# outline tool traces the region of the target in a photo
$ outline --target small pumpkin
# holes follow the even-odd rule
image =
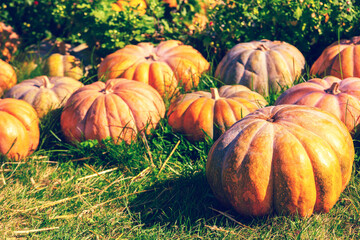
[[[6,92],[5,97],[12,98],[21,99],[27,102],[34,107],[37,113],[40,118],[47,114],[50,110],[58,108],[64,105],[69,97],[74,92],[79,88],[83,86],[81,82],[69,77],[55,77],[39,76],[32,79],[25,80],[11,88],[10,90]]]
[[[198,85],[200,75],[205,71],[209,69],[210,65],[206,59],[199,52],[189,45],[185,45],[179,41],[175,40],[162,41],[156,48],[153,44],[144,42],[137,45],[128,45],[121,49],[107,56],[101,63],[98,70],[98,79],[106,79],[123,78],[130,79],[149,84],[157,90],[163,98],[171,98],[177,91],[178,86],[182,86],[187,91]]]
[[[40,133],[39,128],[39,120],[36,112],[31,105],[24,101],[10,98],[3,99],[0,99],[0,153],[12,159],[18,160],[31,154],[38,146]]]
[[[0,58],[0,96],[2,95],[4,91],[10,88],[16,84],[17,82],[17,77],[14,69],[11,65],[4,61],[3,62]]]
[[[267,104],[266,100],[259,94],[250,90],[246,87],[241,85],[223,86],[218,90],[217,88],[211,88],[211,93],[203,91],[199,91],[182,95],[177,98],[170,106],[168,113],[168,122],[175,132],[179,132],[185,134],[188,139],[194,141],[199,141],[203,140],[208,136],[212,139],[216,139],[236,122],[248,114]]]
[[[217,77],[226,84],[240,84],[246,86],[252,90],[256,91],[265,96],[267,96],[271,93],[279,92],[283,88],[289,86],[299,77],[304,69],[305,63],[305,59],[301,52],[295,47],[283,41],[276,41],[263,40],[236,44],[223,58],[216,69],[215,76]]]
[[[210,149],[206,166],[206,174],[209,184],[218,200],[225,205],[233,208],[242,215],[253,216],[260,216],[275,213],[287,215],[298,214],[303,217],[309,216],[314,212],[328,212],[334,205],[350,180],[355,153],[352,139],[345,125],[333,115],[318,108],[298,105],[279,105],[262,108],[249,114],[236,123],[219,138]]]
[[[52,54],[46,59],[44,67],[44,74],[48,76],[55,77],[70,77],[75,79],[78,80],[83,77],[83,69],[82,69],[80,60],[71,55],[63,55],[59,53],[55,53],[53,54]]]
[[[328,75],[334,76],[338,78],[343,79],[350,77],[360,77],[360,63],[359,59],[360,53],[360,36],[355,36],[349,40],[345,39],[340,40],[333,43],[329,46],[324,49],[319,58],[315,61],[310,70],[310,75],[317,75],[321,77],[324,77]]]
[[[111,5],[111,6],[113,10],[118,12],[126,10],[125,9],[125,7],[129,7],[141,15],[143,15],[146,13],[147,5],[146,1],[144,0],[117,0],[116,2]]]
[[[124,79],[109,79],[106,83],[99,81],[83,87],[74,92],[68,100],[64,107],[61,117],[61,128],[66,138],[70,141],[79,141],[91,139],[101,140],[110,137],[117,143],[124,141],[127,143],[136,140],[136,135],[140,132],[144,132],[150,134],[151,129],[156,127],[160,119],[164,117],[165,113],[165,105],[161,97],[157,91],[149,85],[136,81]]]
[[[282,93],[276,101],[274,105],[287,104],[307,105],[320,108],[333,114],[341,120],[352,134],[360,122],[360,78],[347,78],[343,80],[332,76],[328,76],[323,79],[315,78],[303,83],[294,86]]]
[[[19,47],[20,42],[19,35],[13,31],[13,27],[9,26],[2,22],[0,22],[0,57],[8,63],[11,59],[13,55],[17,50],[18,45]]]

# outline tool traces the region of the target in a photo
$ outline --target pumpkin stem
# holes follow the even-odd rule
[[[217,100],[220,98],[219,93],[217,88],[211,88],[210,91],[211,89],[212,99]]]
[[[103,92],[106,94],[113,92],[113,89],[112,89],[115,84],[115,81],[107,81],[105,87],[102,91]]]
[[[157,54],[153,52],[148,55],[150,56],[145,57],[145,59],[155,61],[156,61],[160,58],[156,55]]]
[[[40,86],[40,88],[50,88],[52,87],[52,83],[51,85],[49,78],[48,77],[44,75],[43,77],[42,75],[43,85]]]
[[[269,48],[263,44],[260,44],[257,48],[257,50],[265,51],[269,50]]]
[[[341,92],[339,89],[339,83],[337,82],[333,82],[335,83],[332,83],[331,87],[325,90],[325,92],[331,94],[335,95]]]

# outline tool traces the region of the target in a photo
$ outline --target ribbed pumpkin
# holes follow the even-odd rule
[[[209,153],[206,168],[207,179],[216,197],[224,204],[233,207],[240,215],[261,216],[275,212],[279,214],[298,214],[303,217],[308,216],[315,212],[328,212],[335,204],[348,183],[351,175],[354,158],[354,147],[352,139],[345,125],[333,115],[318,108],[296,105],[280,105],[260,109],[248,115],[236,123],[215,142]]]
[[[0,96],[2,95],[4,91],[10,88],[16,84],[17,82],[17,77],[15,71],[11,65],[4,61],[3,62],[0,58]]]
[[[119,0],[117,1],[111,5],[113,10],[118,11],[116,12],[124,11],[125,9],[125,7],[129,7],[133,9],[141,15],[143,15],[146,13],[147,5],[145,0]]]
[[[267,104],[266,100],[259,94],[250,90],[246,86],[238,85],[228,86],[222,86],[219,90],[215,88],[211,88],[211,93],[202,91],[193,92],[178,97],[170,106],[168,113],[168,122],[175,132],[179,132],[185,134],[188,139],[194,141],[199,141],[203,140],[208,136],[213,139],[216,139],[236,122],[248,114]]]
[[[347,78],[343,80],[332,76],[329,76],[323,79],[316,78],[294,86],[282,93],[276,101],[274,105],[285,104],[292,104],[312,106],[320,108],[333,114],[341,120],[347,127],[350,132],[353,133],[355,128],[360,122],[360,78]]]
[[[31,154],[37,147],[39,143],[39,120],[36,112],[31,105],[24,101],[10,98],[6,98],[4,99],[0,99],[0,153],[12,159],[18,160]]]
[[[100,141],[110,136],[116,144],[124,141],[128,143],[134,140],[139,132],[144,131],[149,134],[151,129],[156,127],[160,119],[164,117],[165,113],[165,105],[161,97],[155,89],[148,85],[143,83],[125,79],[110,79],[105,83],[99,81],[83,87],[77,90],[69,99],[64,107],[61,117],[61,127],[66,138],[70,141],[79,141],[91,139],[96,139]]]
[[[140,43],[137,45],[129,45],[107,56],[101,63],[98,72],[98,79],[111,79],[120,77],[146,83],[152,86],[159,92],[162,97],[171,97],[176,91],[178,86],[183,86],[187,92],[193,87],[198,85],[200,74],[209,69],[209,64],[205,58],[196,50],[192,47],[175,40],[163,41],[156,47],[150,43]]]
[[[69,77],[54,77],[40,76],[33,79],[25,80],[11,88],[10,90],[6,92],[5,97],[12,98],[21,99],[27,102],[34,107],[39,117],[42,117],[50,111],[50,110],[58,108],[64,105],[69,97],[74,92],[79,88],[83,86],[81,82]]]
[[[82,71],[80,60],[71,55],[63,55],[58,53],[54,53],[49,56],[46,60],[44,67],[44,73],[49,76],[54,77],[70,77],[75,79],[78,80],[82,77],[83,77],[83,69]]]
[[[310,70],[310,74],[315,75],[322,77],[330,75],[343,79],[350,77],[360,77],[360,36],[355,36],[349,40],[345,39],[340,40],[335,42],[329,46],[325,48],[319,58],[315,61]]]
[[[254,90],[265,96],[271,93],[279,92],[284,87],[290,86],[301,74],[305,65],[305,59],[301,52],[295,47],[283,41],[276,41],[262,40],[236,44],[226,55],[225,55],[217,67],[215,75],[217,77],[226,84],[240,84],[248,87],[252,90]]]

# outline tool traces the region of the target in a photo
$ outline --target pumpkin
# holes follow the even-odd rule
[[[80,60],[71,55],[63,55],[58,53],[54,53],[49,56],[45,62],[44,69],[44,74],[53,77],[70,77],[75,79],[78,80],[83,77],[83,71],[81,67]]]
[[[355,152],[352,139],[345,125],[333,115],[318,108],[298,105],[279,105],[262,108],[251,113],[236,123],[217,140],[210,150],[206,166],[206,174],[209,184],[218,200],[226,205],[234,208],[239,214],[249,216],[263,216],[274,212],[280,214],[289,215],[298,214],[303,217],[309,216],[314,212],[328,212],[335,204],[348,183],[351,175]]]
[[[216,69],[215,76],[217,77],[226,84],[240,84],[248,87],[252,90],[254,90],[267,97],[271,93],[277,93],[283,88],[291,85],[301,74],[305,65],[305,59],[301,52],[295,47],[283,41],[276,41],[262,40],[236,44],[223,58]]]
[[[325,76],[330,75],[343,79],[350,77],[360,77],[360,61],[358,61],[360,54],[360,36],[355,36],[349,40],[345,39],[340,40],[333,43],[329,46],[324,49],[319,58],[315,61],[311,67],[310,72],[311,75],[317,75],[321,77]]]
[[[12,56],[17,50],[18,45],[20,44],[19,35],[12,30],[14,29],[10,26],[6,25],[2,22],[0,22],[0,57],[7,62],[11,61]]]
[[[10,98],[3,99],[0,99],[0,153],[12,159],[18,160],[31,154],[38,146],[40,133],[39,128],[39,120],[35,111],[31,105],[24,101]]]
[[[356,127],[360,122],[360,78],[347,78],[343,80],[332,76],[328,76],[323,79],[315,78],[303,83],[294,86],[282,93],[276,101],[274,105],[285,104],[294,104],[311,106],[320,108],[333,114],[341,120],[347,127],[350,132],[354,133]]]
[[[81,82],[69,77],[55,77],[39,76],[32,79],[25,80],[11,88],[10,90],[6,92],[5,97],[12,98],[21,99],[27,102],[34,107],[37,113],[40,118],[47,114],[50,110],[58,108],[64,105],[69,97],[74,92],[79,88],[83,86]]]
[[[3,62],[0,58],[0,95],[2,95],[4,91],[10,88],[16,84],[17,82],[17,77],[15,71],[11,65],[4,61]]]
[[[165,113],[165,105],[161,97],[157,91],[149,85],[136,81],[124,79],[110,79],[105,83],[100,81],[84,86],[71,95],[64,107],[61,117],[61,128],[66,138],[70,141],[79,141],[91,139],[101,140],[110,137],[117,143],[124,141],[127,143],[136,140],[136,135],[140,132],[144,132],[150,134],[151,129],[156,127],[160,119],[164,117]]]
[[[98,70],[98,78],[103,79],[124,78],[146,83],[155,88],[163,98],[169,98],[175,94],[179,85],[183,87],[187,92],[192,88],[197,86],[199,82],[199,77],[204,71],[208,70],[210,65],[206,59],[196,50],[192,47],[175,40],[162,41],[157,47],[150,43],[140,43],[137,45],[129,45],[107,56],[101,63]]]
[[[235,85],[233,86],[227,85],[222,87],[218,90],[217,88],[211,88],[211,93],[203,91],[199,91],[182,95],[177,98],[170,106],[168,113],[168,122],[175,132],[183,133],[190,141],[201,141],[208,137],[212,139],[216,139],[236,122],[248,114],[267,104],[266,100],[259,94],[250,90],[246,87],[241,85]]]
[[[111,5],[112,9],[117,12],[124,11],[126,7],[129,7],[141,15],[143,15],[146,13],[147,5],[145,0],[119,0],[117,1]]]

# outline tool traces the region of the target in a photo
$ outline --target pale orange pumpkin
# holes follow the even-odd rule
[[[173,40],[161,42],[157,47],[150,43],[140,43],[137,45],[129,45],[107,56],[101,63],[98,70],[98,79],[111,79],[120,77],[130,79],[149,84],[157,90],[163,98],[169,98],[175,94],[179,86],[183,87],[187,91],[198,85],[200,75],[205,71],[209,69],[210,65],[206,59],[199,52],[189,45],[185,45],[179,41]]]
[[[352,139],[345,125],[333,115],[318,108],[298,105],[279,105],[263,108],[249,114],[235,124],[216,141],[209,152],[206,167],[206,173],[209,184],[218,200],[225,205],[233,208],[242,215],[257,216],[265,215],[275,212],[279,214],[298,214],[303,217],[309,216],[314,212],[328,212],[334,205],[350,180],[355,153]]]
[[[31,105],[24,101],[10,98],[3,99],[0,99],[0,153],[12,159],[18,160],[31,154],[38,146],[40,133],[39,128],[39,120],[36,112]]]
[[[329,75],[337,77],[343,79],[350,77],[360,77],[360,36],[356,36],[348,40],[349,39],[344,39],[335,42],[329,46],[325,48],[319,58],[315,61],[310,70],[310,74],[315,75],[322,77]]]
[[[123,141],[130,143],[136,140],[136,135],[140,132],[144,132],[150,135],[150,131],[156,127],[160,119],[164,117],[165,113],[165,105],[161,97],[157,91],[149,85],[136,81],[124,79],[110,79],[105,83],[100,81],[84,86],[71,95],[64,107],[61,117],[61,128],[66,138],[70,141],[81,141],[91,139],[95,139],[99,141],[106,138],[111,137],[115,143],[119,143]]]
[[[147,5],[147,4],[145,0],[117,0],[116,2],[111,5],[111,6],[113,10],[118,12],[126,10],[125,9],[125,7],[129,7],[141,15],[143,15],[146,13]]]
[[[63,55],[58,53],[54,53],[49,56],[46,60],[44,66],[44,73],[49,76],[52,77],[70,77],[75,79],[78,80],[83,77],[83,70],[81,66],[80,60],[75,57],[71,55]]]
[[[182,95],[177,98],[170,106],[168,113],[168,122],[175,132],[179,132],[185,134],[188,139],[192,141],[199,141],[204,140],[207,136],[212,139],[216,139],[236,122],[248,114],[267,104],[266,100],[259,94],[250,90],[246,87],[241,85],[226,86],[222,86],[219,90],[215,88],[211,88],[211,93],[202,91],[199,91]]]
[[[17,82],[17,77],[14,69],[11,65],[4,61],[3,62],[0,58],[0,96],[2,95],[4,91],[10,88],[16,84]]]
[[[283,88],[291,86],[296,79],[300,76],[305,66],[305,59],[301,52],[295,47],[283,41],[276,41],[262,40],[236,44],[226,55],[225,55],[219,64],[216,69],[215,76],[217,77],[226,84],[240,84],[246,86],[252,90],[256,91],[265,96],[269,95],[269,93],[277,93]]]
[[[360,78],[347,78],[343,80],[332,76],[328,76],[323,79],[315,78],[303,83],[301,83],[290,88],[280,95],[274,105],[287,104],[306,105],[320,108],[333,114],[341,120],[347,127],[350,132],[353,133],[360,122]]]
[[[70,95],[83,85],[81,82],[69,77],[55,77],[39,76],[32,79],[25,80],[18,84],[13,87],[6,92],[5,97],[12,98],[20,99],[24,100],[34,107],[37,113],[40,118],[47,114],[51,110],[59,108],[65,104]]]

